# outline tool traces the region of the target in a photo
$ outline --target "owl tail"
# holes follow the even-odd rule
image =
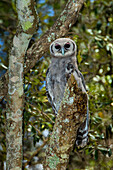
[[[88,125],[87,118],[80,126],[78,129],[77,133],[76,142],[77,147],[82,147],[82,148],[87,145],[88,139]]]

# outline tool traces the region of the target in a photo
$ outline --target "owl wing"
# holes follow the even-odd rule
[[[73,72],[73,74],[75,78],[75,79],[77,82],[79,89],[80,87],[82,91],[86,93],[86,87],[83,75],[82,74],[79,70],[75,68]]]
[[[77,131],[76,144],[78,146],[83,147],[87,145],[88,139],[88,131],[89,117],[88,101],[88,95],[87,98],[87,110],[86,117],[85,121],[81,124]],[[87,95],[86,88],[84,78],[82,74],[78,69],[74,69],[73,74],[77,82],[78,86],[79,87],[83,90],[82,91],[86,93]]]
[[[76,145],[81,147],[85,147],[83,146],[87,145],[88,139],[88,131],[89,117],[88,102],[88,97],[87,100],[87,110],[86,117],[85,121],[81,124],[77,131],[76,141]],[[76,69],[75,65],[74,67],[72,63],[68,63],[66,70],[67,75],[68,79],[72,73],[73,75],[74,76],[78,86],[82,91],[83,92],[87,94],[86,89],[86,87],[83,75],[82,74],[78,69],[77,67]]]
[[[48,68],[46,74],[46,94],[48,98],[48,100],[50,103],[54,111],[55,111],[55,107],[53,103],[54,97],[53,91],[54,87],[53,88],[54,84],[53,86],[52,76],[50,70],[50,68]]]

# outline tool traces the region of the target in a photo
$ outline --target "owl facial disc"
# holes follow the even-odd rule
[[[71,56],[75,54],[77,49],[76,45],[74,41],[68,38],[60,38],[56,40],[51,44],[50,48],[50,52],[53,57],[66,57]]]

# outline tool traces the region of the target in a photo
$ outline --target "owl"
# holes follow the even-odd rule
[[[76,55],[77,47],[74,41],[68,38],[58,38],[60,39],[56,39],[50,46],[51,62],[51,63],[47,71],[46,76],[46,92],[48,99],[48,100],[52,106],[53,110],[54,110],[55,114],[57,114],[60,107],[61,102],[63,98],[66,85],[67,82],[71,75],[72,73],[77,81],[78,80],[77,84],[81,89],[81,90],[87,94],[84,79],[82,73],[78,70],[77,61]],[[84,147],[87,144],[88,140],[88,121],[89,123],[88,116],[88,103],[87,105],[87,115],[86,120],[82,123],[78,129],[77,134],[76,141],[76,145],[80,147]]]

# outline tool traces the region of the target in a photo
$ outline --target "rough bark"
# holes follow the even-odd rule
[[[66,170],[66,169],[69,159],[70,152],[71,152],[75,143],[76,136],[77,134],[77,130],[81,123],[85,120],[87,111],[87,94],[82,92],[80,88],[78,86],[75,79],[74,79],[73,75],[72,75],[67,84],[62,102],[57,116],[56,119],[52,134],[51,135],[48,147],[46,152],[46,156],[44,164],[44,169],[47,170]]]
[[[36,63],[40,58],[41,57],[48,51],[50,43],[57,38],[62,37],[64,37],[76,21],[78,17],[78,15],[82,7],[85,0],[78,0],[72,1],[74,0],[69,0],[66,5],[66,6],[58,18],[53,26],[38,40],[32,46],[27,52],[27,54],[25,66],[25,73],[29,71]],[[0,80],[0,96],[3,96],[0,98],[3,98],[7,93],[7,77],[8,71],[3,78]]]
[[[9,63],[8,78],[9,76],[8,83],[7,107],[6,120],[6,145],[7,151],[6,162],[7,170],[11,169],[14,170],[21,170],[22,168],[22,123],[23,103],[24,103],[23,98],[24,94],[23,85],[23,73],[24,59],[25,53],[28,47],[29,42],[33,34],[37,27],[37,17],[36,12],[34,8],[34,1],[28,0],[18,0],[17,3],[17,8],[19,23],[18,27],[17,32],[13,39],[13,43],[9,57]]]

